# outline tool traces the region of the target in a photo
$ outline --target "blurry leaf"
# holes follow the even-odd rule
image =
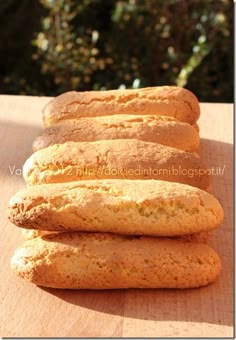
[[[136,79],[138,78],[134,79],[132,86],[132,88],[136,89],[140,87],[140,79]]]
[[[176,85],[182,87],[186,86],[188,79],[197,66],[201,65],[200,64],[210,51],[210,48],[207,43],[203,44],[204,39],[200,39],[200,41],[199,41],[201,45],[196,45],[193,50],[193,54],[182,68],[176,80]]]

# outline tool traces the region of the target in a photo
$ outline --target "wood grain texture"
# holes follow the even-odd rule
[[[199,121],[201,140],[201,153],[203,160],[207,161],[210,167],[225,167],[223,175],[213,177],[213,191],[215,195],[221,202],[225,211],[225,220],[221,228],[213,233],[210,243],[217,251],[223,260],[223,271],[220,278],[215,284],[198,289],[186,290],[151,290],[89,291],[74,291],[43,289],[27,283],[15,276],[9,269],[9,262],[14,250],[22,241],[21,231],[8,222],[5,213],[8,200],[16,191],[25,185],[21,175],[13,172],[14,164],[16,169],[21,169],[25,160],[31,153],[31,143],[42,127],[41,109],[51,98],[4,96],[0,96],[0,138],[1,152],[0,163],[1,197],[2,201],[0,206],[1,228],[1,271],[3,275],[0,281],[0,336],[5,337],[150,337],[228,337],[233,336],[233,262],[232,181],[233,106],[228,104],[201,104],[202,113]]]

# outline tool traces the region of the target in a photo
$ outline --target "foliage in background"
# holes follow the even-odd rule
[[[43,15],[47,15],[46,10],[41,6],[37,0],[2,0],[0,3],[0,93],[19,94],[17,93],[37,94],[38,90],[44,91],[44,80],[41,82],[40,66],[32,60],[32,54],[35,49],[32,45],[33,34],[41,29],[40,19]]]
[[[0,70],[2,78],[0,85],[0,92],[54,95],[73,89],[80,90],[123,88],[134,88],[167,84],[175,84],[189,88],[203,101],[233,101],[233,0],[227,0],[128,0],[124,1],[108,0],[39,0],[5,0],[4,4],[0,5],[0,18],[14,18],[18,25],[7,25],[12,29],[4,34],[0,31],[0,42],[2,36],[15,47],[12,49],[0,43],[0,53],[1,59]],[[20,13],[24,13],[25,22],[21,18]]]

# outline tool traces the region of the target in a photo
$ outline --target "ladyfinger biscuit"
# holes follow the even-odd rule
[[[199,134],[194,127],[189,124],[178,121],[175,118],[166,116],[148,115],[124,115],[116,115],[96,117],[88,117],[63,121],[45,129],[35,140],[33,144],[33,150],[36,151],[47,147],[54,144],[61,144],[69,141],[80,142],[89,142],[101,140],[120,139],[137,139],[149,142],[159,143],[164,145],[173,147],[187,151],[195,151],[198,149],[200,140]]]
[[[206,168],[197,155],[187,152],[155,143],[146,142],[134,139],[123,139],[119,140],[103,140],[95,142],[68,142],[61,144],[56,144],[35,152],[25,163],[23,169],[23,175],[27,184],[36,184],[66,182],[80,180],[103,179],[156,179],[187,184],[197,187],[204,190],[209,190],[211,183],[211,177]]]
[[[202,190],[183,184],[154,180],[93,180],[31,186],[17,193],[10,201],[8,210],[10,221],[21,228],[57,231],[73,230],[78,231],[101,232],[111,232],[121,234],[165,236],[176,236],[192,234],[217,228],[223,220],[223,210],[217,199],[212,195]]]
[[[68,119],[75,119],[85,117],[104,116],[118,114],[141,114],[170,116],[193,125],[198,119],[200,112],[199,104],[197,99],[193,93],[183,88],[172,86],[162,86],[160,87],[151,87],[140,89],[118,90],[100,91],[78,92],[73,91],[65,93],[51,100],[43,109],[43,117],[44,125],[48,127],[60,121]]]
[[[135,288],[192,288],[206,285],[215,281],[220,274],[221,262],[219,257],[214,250],[204,244],[176,240],[147,237],[122,236],[98,233],[83,233],[69,232],[42,236],[25,242],[22,247],[18,248],[11,260],[11,268],[17,275],[30,282],[40,286],[70,289],[112,289]]]
[[[174,237],[176,238],[185,240],[191,242],[207,243],[209,238],[209,233],[204,231],[197,233],[188,235],[184,235],[179,237]],[[56,232],[40,230],[26,229],[22,229],[22,235],[25,240],[27,240],[41,236],[46,235],[53,233],[58,233]]]

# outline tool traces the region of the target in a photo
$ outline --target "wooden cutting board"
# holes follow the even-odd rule
[[[42,127],[41,109],[51,98],[47,98],[16,96],[0,96],[0,135],[1,155],[0,159],[1,201],[0,209],[1,227],[1,249],[0,312],[0,336],[5,337],[228,337],[233,336],[233,262],[232,181],[233,106],[229,104],[201,104],[200,133],[202,138],[200,151],[202,158],[206,160],[210,167],[225,169],[223,174],[213,176],[213,191],[216,197],[220,199],[225,211],[225,220],[221,228],[213,233],[210,243],[221,256],[223,264],[223,270],[219,279],[216,283],[204,288],[187,290],[145,290],[89,291],[70,291],[39,288],[16,277],[9,269],[10,258],[17,246],[21,244],[22,239],[20,230],[8,222],[5,212],[8,200],[16,191],[24,186],[21,174],[22,165],[31,152],[31,143]]]

